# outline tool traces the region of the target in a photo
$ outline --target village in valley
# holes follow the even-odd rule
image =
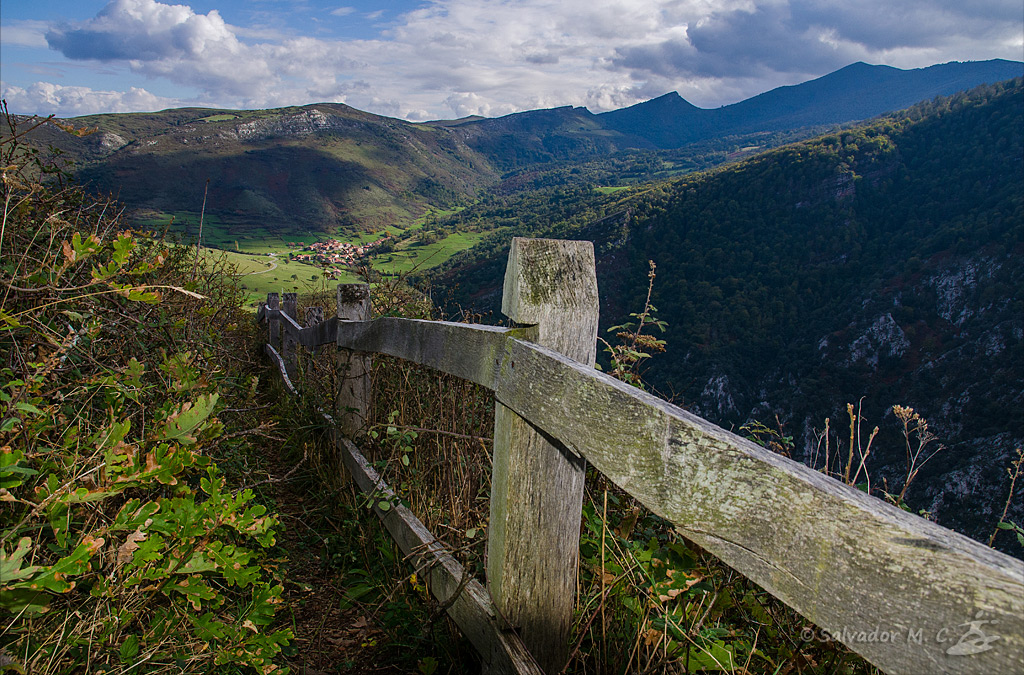
[[[341,274],[343,270],[337,268],[336,265],[345,265],[354,266],[359,260],[373,251],[380,248],[392,239],[391,235],[385,232],[378,240],[364,244],[354,244],[333,239],[321,242],[316,242],[301,249],[306,252],[289,254],[289,258],[294,261],[320,265],[325,268],[325,274],[329,279]]]

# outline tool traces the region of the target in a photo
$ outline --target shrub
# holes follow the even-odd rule
[[[225,420],[244,422],[235,412],[256,394],[257,380],[235,350],[224,349],[221,340],[244,340],[248,324],[240,310],[241,293],[222,263],[194,269],[194,250],[124,229],[118,205],[68,186],[65,174],[19,143],[18,123],[3,109],[8,132],[0,142],[3,229],[0,233],[0,356],[0,600],[3,619],[0,660],[20,672],[207,672],[228,664],[267,673],[280,669],[272,661],[291,636],[288,631],[267,632],[281,598],[282,585],[260,565],[263,549],[274,544],[276,521],[248,490],[230,490],[215,460],[224,453],[244,451],[245,433],[225,433]]]

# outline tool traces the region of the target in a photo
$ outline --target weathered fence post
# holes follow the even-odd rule
[[[370,379],[371,357],[366,353],[343,349],[339,349],[337,370],[339,378],[337,406],[336,410],[338,424],[343,435],[350,438],[365,425],[370,398]],[[368,284],[339,284],[337,288],[337,315],[339,320],[356,321],[366,321],[370,319],[371,309],[370,297]]]
[[[282,350],[281,354],[289,377],[293,382],[295,381],[297,360],[297,342],[291,330],[286,330],[283,335]],[[297,322],[297,293],[293,292],[284,293],[282,306],[283,312]]]
[[[276,350],[280,344],[280,318],[271,312],[268,316],[268,344]],[[279,301],[279,294],[275,292],[267,294],[266,310],[277,310],[280,308]]]
[[[487,568],[488,585],[496,605],[546,673],[559,673],[567,659],[578,562],[579,534],[586,462],[563,447],[553,445],[526,421],[498,401],[496,411]],[[502,312],[517,323],[537,325],[536,342],[592,367],[595,359],[599,307],[592,242],[515,238],[512,243],[504,285]],[[521,382],[522,388],[531,388],[532,382]]]
[[[325,313],[323,307],[313,306],[306,307],[304,326],[309,327],[323,322],[325,318]]]

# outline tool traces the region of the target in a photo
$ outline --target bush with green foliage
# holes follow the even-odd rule
[[[281,671],[273,660],[290,638],[289,630],[267,630],[281,601],[282,583],[263,565],[264,549],[274,544],[276,520],[249,490],[230,490],[215,460],[245,450],[247,433],[225,430],[254,422],[241,416],[257,393],[257,378],[226,340],[243,344],[251,323],[240,309],[241,293],[223,266],[196,267],[193,249],[168,244],[150,236],[124,230],[118,206],[67,185],[65,174],[20,144],[17,121],[8,115],[10,134],[0,140],[3,227],[0,233],[0,492],[0,656],[6,672],[202,672]]]

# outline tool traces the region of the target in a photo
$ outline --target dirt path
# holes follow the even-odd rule
[[[284,600],[287,606],[279,614],[281,627],[289,626],[296,635],[286,663],[294,675],[324,675],[343,672],[357,674],[410,672],[391,665],[378,665],[391,660],[381,653],[387,642],[381,629],[374,625],[373,609],[356,604],[346,609],[344,586],[345,571],[333,565],[328,538],[333,532],[320,530],[324,516],[322,511],[332,507],[308,485],[315,477],[301,475],[301,469],[289,477],[284,477],[295,467],[273,458],[265,468],[277,482],[271,483],[266,491],[273,496],[280,521],[278,529],[278,548],[286,554],[286,582]]]
[[[271,267],[263,270],[259,270],[247,273],[247,275],[252,275],[261,274],[275,270],[278,266],[278,262],[275,258],[271,258]]]

